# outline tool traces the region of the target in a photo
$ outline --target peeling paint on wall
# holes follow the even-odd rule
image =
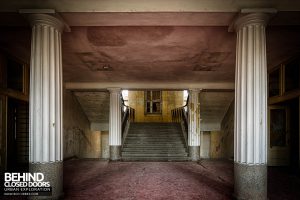
[[[222,158],[233,159],[234,153],[234,103],[232,102],[222,121],[222,126],[221,131],[211,131],[211,149],[210,147],[211,154],[211,158]]]
[[[221,124],[221,128],[223,135],[225,146],[226,146],[225,157],[229,159],[233,159],[234,155],[234,101],[232,101],[225,115]]]
[[[101,134],[101,158],[105,159],[109,159],[110,158],[109,145],[109,132],[107,131],[102,131]]]
[[[200,142],[201,140],[200,151],[200,157],[203,158],[210,158],[210,144],[211,146],[210,132],[206,131],[202,131],[201,134],[201,138]]]
[[[100,158],[101,152],[101,139],[99,131],[90,131],[90,123],[82,109],[76,98],[71,91],[64,90],[64,128],[64,159],[75,157],[82,158]]]

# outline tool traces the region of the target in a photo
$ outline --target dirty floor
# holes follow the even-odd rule
[[[232,199],[233,187],[233,162],[216,160],[205,160],[198,163],[188,162],[115,162],[84,160],[71,160],[64,163],[64,185],[65,199],[76,199],[80,200],[89,199],[114,200],[118,199],[127,200],[154,200],[158,199],[169,200],[174,200],[207,199],[211,200]],[[268,192],[269,199],[300,199],[299,189],[300,185],[299,178],[287,174],[274,168],[269,171],[269,181],[273,182],[269,185]]]

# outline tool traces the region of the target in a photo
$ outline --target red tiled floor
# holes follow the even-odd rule
[[[91,200],[98,199],[105,200],[109,199],[114,200],[120,199],[125,200],[155,200],[157,199],[166,200],[170,199],[175,200],[206,199],[210,200],[221,199],[232,199],[233,187],[233,162],[217,160],[204,160],[199,163],[185,162],[114,162],[83,160],[71,160],[64,162],[64,185],[65,199],[78,199],[82,200],[87,199]],[[300,178],[291,174],[287,168],[268,167],[268,196],[270,200],[300,200]],[[27,198],[15,196],[17,197],[0,197],[0,199],[25,199]]]
[[[230,162],[218,161],[203,161],[199,164],[190,162],[117,162],[89,161],[74,160],[65,163],[64,190],[66,199],[141,199],[145,200],[150,199],[170,199],[174,200],[193,199],[232,199],[233,185],[233,178],[232,165]]]
[[[106,200],[109,199],[114,200],[118,199],[127,200],[153,200],[158,199],[169,200],[167,199],[176,200],[205,199],[213,200],[216,199],[232,199],[233,187],[233,163],[228,161],[214,160],[204,160],[199,163],[187,162],[112,162],[84,160],[71,160],[64,163],[64,185],[65,199],[87,199],[91,200],[96,199]],[[300,199],[300,181],[299,177],[289,174],[287,170],[280,168],[268,168],[268,196],[270,200]]]

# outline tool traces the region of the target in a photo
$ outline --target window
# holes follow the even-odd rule
[[[187,102],[187,100],[189,95],[187,90],[184,90],[183,93],[183,106],[185,106]]]
[[[128,93],[129,95],[128,90],[122,90],[122,95],[124,102],[125,105],[128,106],[128,102],[129,98],[128,95]]]
[[[123,108],[124,113],[125,112],[127,108],[127,106],[129,106],[128,100],[129,100],[128,94],[128,90],[122,90],[122,96],[124,105]]]
[[[148,114],[161,114],[162,110],[162,104],[161,95],[161,91],[146,91],[145,94],[145,113]]]

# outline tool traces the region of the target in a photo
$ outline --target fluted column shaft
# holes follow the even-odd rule
[[[29,156],[30,162],[36,163],[53,162],[60,161],[63,159],[62,144],[62,81],[61,34],[62,28],[59,21],[55,18],[47,15],[36,14],[30,16],[32,27],[31,61],[30,76],[30,158]]]
[[[238,199],[266,199],[267,195],[266,191],[267,187],[266,167],[267,155],[267,76],[266,49],[266,45],[265,30],[266,24],[269,18],[269,14],[259,13],[252,13],[240,17],[235,23],[235,29],[237,33],[236,54],[235,94],[234,152],[235,170],[235,194]]]
[[[55,17],[45,14],[30,14],[28,17],[32,27],[31,55],[30,80],[30,126],[29,130],[30,134],[29,140],[30,146],[29,159],[31,172],[43,172],[46,180],[50,181],[52,189],[52,199],[60,198],[62,194],[62,164],[63,156],[62,107],[62,65],[61,42],[61,34],[64,26],[62,22]]]
[[[200,90],[198,89],[190,89],[189,92],[189,114],[188,118],[189,122],[188,133],[188,137],[189,153],[191,160],[195,161],[200,159],[200,154]]]
[[[110,94],[110,108],[109,129],[109,135],[110,155],[110,159],[113,160],[118,160],[122,157],[120,157],[120,152],[122,141],[121,119],[121,89],[119,88],[109,88]]]

